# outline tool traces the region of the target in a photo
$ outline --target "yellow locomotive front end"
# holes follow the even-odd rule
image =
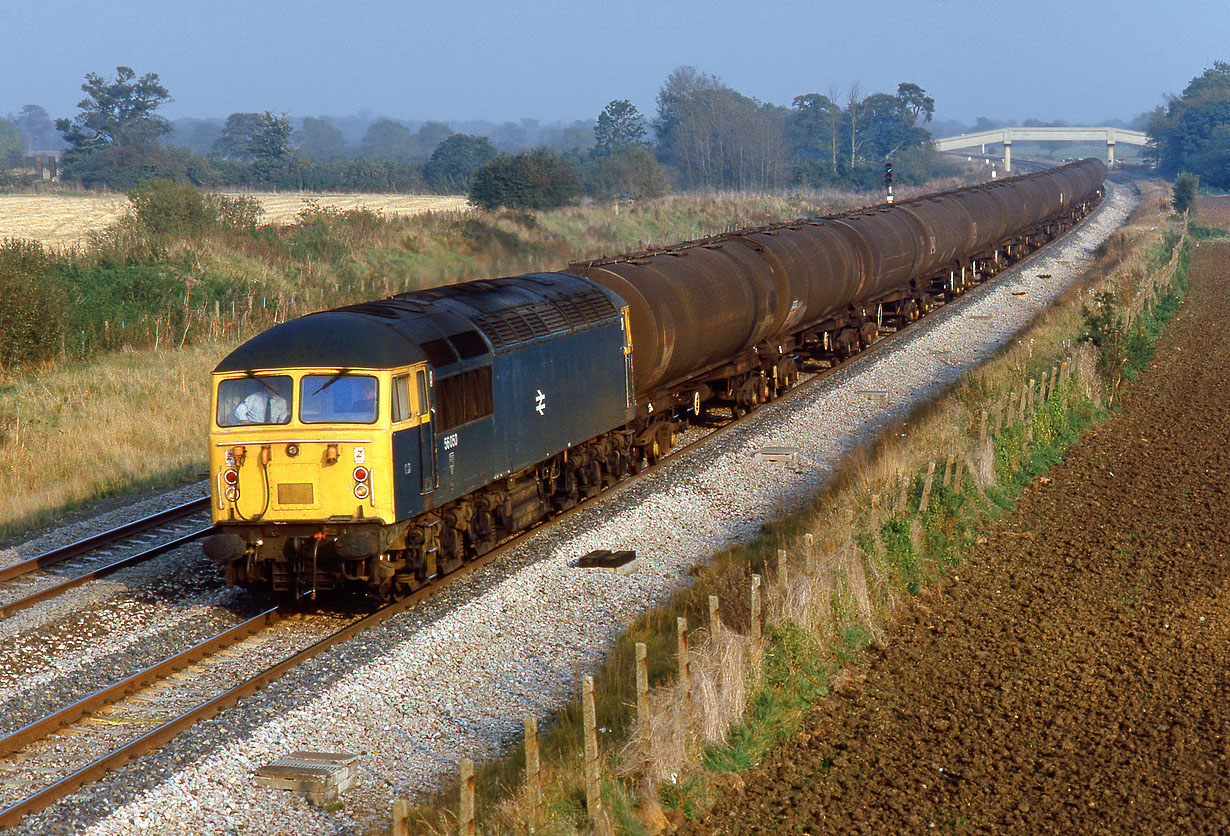
[[[260,586],[291,597],[336,587],[339,578],[352,580],[358,588],[370,585],[373,561],[378,559],[387,525],[395,520],[391,434],[394,420],[412,412],[406,387],[395,387],[392,369],[332,369],[310,368],[215,373],[209,450],[213,521],[219,531],[205,547],[208,554],[227,567],[228,582]]]
[[[392,490],[388,414],[381,411],[381,391],[389,391],[388,374],[355,371],[283,370],[266,373],[218,376],[215,381],[213,425],[209,442],[214,524],[241,522],[337,521],[392,517]]]

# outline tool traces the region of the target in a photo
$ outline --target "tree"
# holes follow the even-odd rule
[[[211,149],[213,153],[229,158],[248,161],[253,160],[253,145],[263,114],[251,112],[245,113],[232,113],[227,119],[221,133],[214,142]]]
[[[785,136],[787,110],[773,105],[764,105],[720,83],[716,78],[699,73],[693,67],[681,67],[671,73],[658,96],[659,114],[654,126],[659,139],[658,158],[677,169],[684,185],[714,188],[773,188],[784,182],[789,154]]]
[[[417,132],[418,148],[416,156],[427,157],[443,142],[455,133],[447,124],[429,121],[421,126]]]
[[[290,144],[290,139],[293,129],[286,115],[276,116],[271,111],[265,111],[257,120],[256,128],[251,140],[250,153],[253,160],[253,173],[258,181],[271,182],[284,172],[293,161],[294,154]]]
[[[6,119],[0,118],[0,166],[16,167],[20,166],[24,156],[25,142],[19,130],[13,123]]]
[[[594,129],[595,143],[592,153],[595,157],[609,155],[631,146],[643,145],[646,134],[644,119],[637,109],[628,100],[614,100],[609,103],[599,115]]]
[[[537,210],[555,208],[572,202],[580,193],[580,180],[575,167],[566,159],[548,150],[540,148],[529,152],[514,155],[500,154],[475,171],[469,199],[479,207],[490,210],[502,207]]]
[[[300,154],[307,159],[322,161],[337,159],[344,157],[347,151],[345,139],[341,131],[332,124],[322,119],[308,117],[303,120],[301,128],[295,132],[295,137],[298,141]]]
[[[1176,213],[1181,214],[1189,213],[1194,207],[1196,199],[1198,183],[1199,178],[1188,172],[1181,172],[1177,177],[1173,188],[1172,205]]]
[[[26,104],[16,116],[10,114],[9,119],[16,127],[24,139],[26,152],[57,150],[63,146],[63,139],[56,131],[54,122],[44,108],[38,105]]]
[[[1230,188],[1230,171],[1226,164],[1230,157],[1230,63],[1219,61],[1190,82],[1181,95],[1169,101],[1164,114],[1154,114],[1148,129],[1150,139],[1156,148],[1160,171],[1170,174],[1186,171],[1196,175],[1205,183],[1216,188]]]
[[[901,100],[905,109],[912,117],[911,125],[917,125],[920,114],[925,122],[930,122],[934,113],[935,103],[933,98],[925,95],[925,90],[918,85],[913,83],[901,82],[898,87],[896,97]]]
[[[497,152],[486,137],[457,134],[453,134],[439,143],[424,166],[423,175],[429,185],[439,193],[447,194],[468,193],[476,171],[495,157]]]
[[[611,153],[594,157],[589,161],[585,173],[585,183],[588,192],[598,198],[625,197],[644,199],[659,197],[667,192],[668,182],[665,172],[648,146],[644,144],[633,144],[622,147]]]
[[[793,110],[787,119],[787,134],[793,153],[797,159],[796,166],[800,179],[814,182],[836,174],[838,166],[838,151],[842,114],[840,106],[829,96],[812,93],[795,97],[792,103]],[[804,171],[811,171],[811,176],[805,175]]]
[[[361,141],[360,155],[373,159],[379,159],[405,161],[415,158],[418,154],[419,144],[414,133],[400,123],[389,119],[381,119],[371,124]]]
[[[172,130],[164,139],[165,143],[187,149],[194,153],[204,155],[210,153],[214,143],[221,135],[223,124],[222,120],[212,119],[199,119],[187,117],[172,121]]]
[[[82,89],[88,96],[77,104],[80,112],[73,120],[58,119],[56,126],[74,151],[83,151],[100,148],[111,144],[136,147],[153,145],[159,137],[170,131],[168,122],[156,114],[156,110],[164,103],[172,100],[168,91],[159,82],[157,74],[149,73],[134,81],[135,73],[130,67],[118,66],[114,81],[109,81],[95,73],[88,73]]]

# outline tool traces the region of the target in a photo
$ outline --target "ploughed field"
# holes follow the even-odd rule
[[[1159,344],[1154,365],[1124,394],[1121,411],[1082,439],[1046,477],[1035,482],[971,560],[934,588],[904,604],[886,640],[864,664],[843,672],[834,691],[809,717],[804,729],[747,776],[743,791],[724,796],[703,820],[683,827],[688,834],[813,833],[1230,833],[1230,408],[1230,243],[1205,243],[1194,250],[1189,297]]]

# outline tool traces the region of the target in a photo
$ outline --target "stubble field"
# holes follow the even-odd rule
[[[20,238],[38,241],[54,249],[63,249],[87,242],[91,233],[99,231],[119,218],[129,207],[127,197],[116,193],[64,193],[42,194],[0,194],[0,238]],[[429,211],[459,211],[467,208],[467,198],[463,196],[352,193],[348,194],[323,194],[244,192],[224,192],[256,198],[264,209],[263,222],[278,224],[293,222],[300,211],[312,201],[323,207],[344,210],[364,208],[381,211],[389,215],[414,215]]]

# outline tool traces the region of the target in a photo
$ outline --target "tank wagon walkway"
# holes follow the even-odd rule
[[[1190,297],[1160,344],[1154,365],[1123,399],[1123,411],[1085,437],[1051,473],[1049,484],[1035,483],[967,566],[904,609],[885,646],[809,719],[808,726],[751,775],[743,792],[720,803],[705,821],[685,827],[686,833],[1230,833],[1230,671],[1225,663],[1230,642],[1230,469],[1230,339],[1222,325],[1230,316],[1230,245],[1204,244],[1194,253]]]

